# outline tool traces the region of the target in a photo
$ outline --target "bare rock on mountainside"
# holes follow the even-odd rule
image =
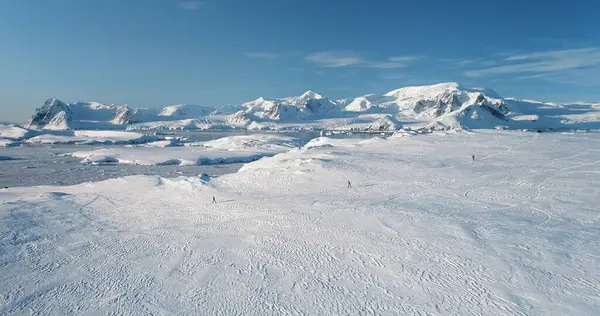
[[[247,113],[244,111],[239,111],[233,115],[230,120],[231,123],[238,124],[244,124],[249,122],[250,120],[248,117]]]
[[[41,107],[36,109],[30,120],[28,124],[33,127],[43,127],[47,125],[55,116],[62,112],[61,117],[65,117],[67,120],[70,116],[70,110],[67,104],[55,98],[50,98],[43,103],[45,104]]]

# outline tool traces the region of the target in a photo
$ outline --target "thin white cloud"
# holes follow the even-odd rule
[[[280,57],[280,54],[276,53],[268,52],[248,52],[243,54],[245,55],[245,56],[253,58],[272,59],[276,59]]]
[[[535,80],[537,79],[559,84],[567,84],[571,85],[595,87],[600,86],[600,70],[600,66],[580,69],[573,69],[565,71],[553,73],[545,73],[519,77],[519,79],[526,80]]]
[[[391,57],[383,61],[371,61],[364,58],[361,55],[354,52],[346,51],[323,51],[310,54],[311,55],[306,56],[306,60],[319,64],[325,67],[335,68],[346,67],[364,67],[382,69],[393,69],[406,67],[411,62],[422,57],[416,56],[405,56]]]
[[[589,48],[577,49],[562,50],[543,52],[538,52],[526,54],[521,54],[508,56],[505,60],[510,61],[533,60],[554,59],[558,59],[571,58],[578,55],[598,52],[600,48],[594,47]]]
[[[365,62],[359,55],[351,52],[337,51],[323,51],[310,54],[311,55],[306,56],[306,60],[316,63],[326,67],[336,68],[340,67],[355,66],[362,64]]]
[[[466,71],[463,74],[470,77],[484,77],[498,75],[523,73],[521,74],[531,74],[554,73],[600,65],[600,47],[592,47],[590,48],[550,51],[525,54],[516,54],[508,56],[503,60],[512,64],[509,64],[493,67]]]
[[[405,63],[415,61],[422,58],[422,56],[399,56],[395,57],[390,57],[388,60],[391,62]]]
[[[444,64],[447,64],[452,67],[456,67],[460,68],[474,65],[491,66],[496,64],[496,62],[494,61],[481,59],[477,58],[471,59],[446,58],[441,58],[437,60],[437,61]]]
[[[394,62],[389,61],[387,62],[371,62],[366,65],[367,66],[372,68],[385,69],[392,69],[403,68],[407,66],[407,64],[406,63]]]
[[[188,10],[197,10],[201,7],[203,3],[202,1],[194,0],[189,0],[185,1],[180,1],[178,4],[181,9]]]
[[[454,65],[461,67],[466,66],[472,64],[476,62],[476,60],[471,59],[469,60],[459,60],[455,62],[454,61]]]

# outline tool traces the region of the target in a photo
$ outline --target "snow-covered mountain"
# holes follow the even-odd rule
[[[53,120],[54,116],[68,117],[71,111],[69,106],[65,103],[55,98],[52,98],[45,101],[43,106],[35,110],[34,114],[27,125],[39,127],[44,127]]]
[[[391,91],[382,95],[371,94],[354,98],[339,100],[338,102],[345,106],[344,110],[349,112],[370,113],[386,113],[399,115],[421,119],[429,119],[436,118],[460,109],[463,105],[476,103],[477,98],[481,98],[490,104],[503,104],[503,100],[492,90],[484,89],[469,89],[461,87],[458,83],[441,83],[434,85],[405,87]]]
[[[277,99],[266,99],[261,97],[253,101],[242,104],[242,108],[246,108],[246,113],[254,120],[302,121],[320,119],[326,118],[339,117],[341,113],[341,109],[339,104],[331,100],[312,91],[308,91],[300,96]]]
[[[507,98],[503,98],[490,89],[464,87],[457,83],[450,82],[431,85],[402,87],[383,94],[372,94],[335,101],[310,90],[298,96],[283,98],[261,98],[238,105],[206,106],[187,104],[170,105],[162,108],[131,108],[127,106],[106,105],[95,102],[80,102],[67,104],[57,99],[49,99],[33,115],[29,125],[38,129],[93,129],[106,128],[149,129],[230,129],[235,128],[285,130],[339,129],[344,130],[395,130],[403,127],[445,129],[476,128],[549,129],[600,129],[600,107],[596,104],[555,104]]]
[[[162,109],[158,115],[161,116],[177,118],[190,118],[197,117],[206,116],[213,112],[216,109],[213,107],[203,106],[188,104],[179,104],[177,105],[173,105],[167,106]]]
[[[37,109],[27,125],[32,128],[54,130],[83,129],[110,128],[111,125],[116,128],[132,124],[159,121],[170,121],[196,118],[209,115],[216,109],[212,107],[184,104],[174,105],[167,106],[163,108],[132,108],[126,105],[121,106],[111,105],[107,105],[95,102],[87,102],[65,103],[55,98],[51,98],[46,101],[42,107]]]

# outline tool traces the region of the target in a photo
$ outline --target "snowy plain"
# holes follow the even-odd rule
[[[216,178],[135,176],[70,186],[42,186],[0,189],[0,315],[43,314],[266,315],[337,315],[344,314],[409,315],[600,315],[600,168],[600,133],[536,133],[496,131],[461,131],[415,135],[402,132],[386,139],[315,139],[304,146],[244,165],[238,172]]]

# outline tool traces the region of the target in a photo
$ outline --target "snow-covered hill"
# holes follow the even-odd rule
[[[431,85],[402,87],[383,94],[372,94],[335,101],[310,90],[298,96],[283,98],[261,98],[238,105],[206,106],[187,104],[171,105],[161,108],[131,108],[127,106],[106,105],[94,102],[80,102],[68,104],[56,99],[49,99],[34,114],[28,125],[34,128],[59,130],[72,129],[121,129],[136,130],[179,129],[229,129],[238,128],[256,130],[304,130],[327,129],[352,130],[394,130],[402,127],[436,129],[458,129],[467,128],[490,129],[600,129],[600,106],[591,103],[565,104],[546,103],[508,98],[503,98],[491,89],[464,87],[457,83],[451,82]]]

